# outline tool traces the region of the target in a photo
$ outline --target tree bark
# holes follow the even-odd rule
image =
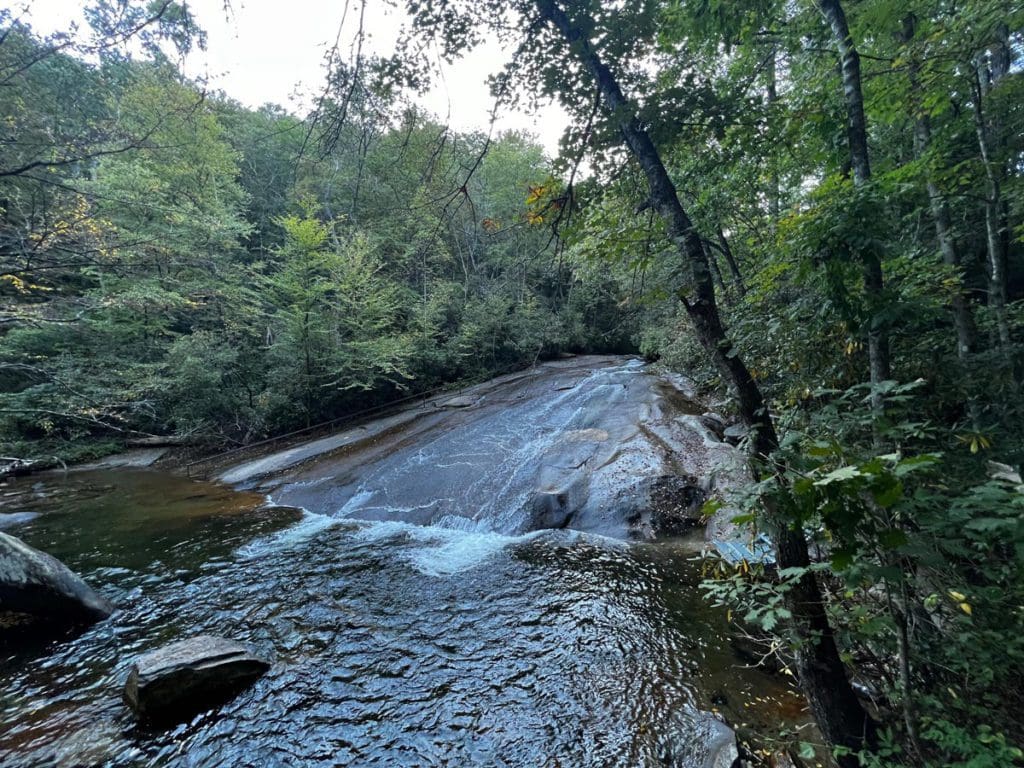
[[[844,95],[847,107],[847,129],[850,159],[854,182],[859,187],[866,185],[871,177],[859,53],[854,44],[840,0],[819,0],[819,7],[832,32],[839,52]],[[881,410],[881,397],[877,390],[879,384],[890,378],[889,340],[887,331],[876,319],[884,287],[883,271],[879,258],[874,254],[863,254],[863,281],[870,312],[868,340],[871,382],[876,391],[872,398],[874,409]]]
[[[735,393],[743,421],[750,429],[755,466],[766,460],[779,446],[771,415],[760,390],[725,331],[718,312],[713,281],[705,248],[682,204],[655,145],[636,117],[636,110],[625,97],[613,73],[602,60],[580,28],[572,22],[555,0],[534,0],[542,19],[554,26],[600,90],[603,105],[617,125],[626,144],[646,176],[652,206],[665,221],[670,240],[691,269],[693,289],[677,291],[701,343]],[[857,752],[873,740],[874,726],[857,699],[840,658],[828,620],[821,591],[812,573],[807,571],[786,593],[786,606],[793,614],[792,626],[798,637],[796,664],[800,680],[824,737],[832,744]],[[775,509],[768,510],[779,568],[807,568],[809,562],[804,534],[799,525],[791,527]],[[840,764],[853,768],[858,764],[855,757],[843,757]]]

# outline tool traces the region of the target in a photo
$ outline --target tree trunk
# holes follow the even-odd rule
[[[976,350],[976,325],[970,303],[962,284],[963,275],[961,261],[956,248],[949,209],[930,171],[927,171],[926,187],[938,242],[943,263],[953,268],[961,282],[951,299],[950,305],[957,337],[957,351],[959,359],[964,360]],[[918,158],[926,157],[931,141],[930,121],[927,115],[919,114],[916,122],[915,135],[915,147]]]
[[[985,209],[986,245],[990,304],[995,314],[1000,344],[1004,347],[1010,345],[1010,330],[1006,311],[1007,295],[1007,259],[1003,233],[1000,177],[992,154],[992,140],[984,112],[983,98],[987,75],[981,72],[984,63],[980,60],[975,63],[972,74],[971,91],[975,127],[986,180]]]
[[[541,16],[560,33],[573,53],[595,81],[602,95],[602,104],[618,125],[624,140],[646,176],[652,206],[666,222],[668,236],[692,271],[692,294],[681,288],[678,293],[701,343],[737,396],[741,417],[750,430],[752,451],[758,465],[779,447],[774,424],[760,389],[726,334],[718,312],[712,278],[704,246],[681,202],[654,143],[637,119],[634,107],[628,102],[612,72],[600,58],[588,40],[554,0],[534,0]],[[795,660],[799,677],[821,730],[830,743],[857,751],[873,740],[873,725],[856,698],[837,650],[824,607],[823,596],[813,575],[807,572],[786,594],[786,607],[793,613],[793,627],[799,639]],[[769,508],[769,522],[773,529],[777,561],[780,568],[806,568],[809,564],[806,542],[801,527],[790,527],[777,511]],[[854,757],[842,758],[841,763],[852,768],[858,764]]]
[[[926,167],[925,173],[926,187],[937,240],[943,263],[955,270],[958,278],[962,280],[962,265],[955,243],[949,209],[935,180],[931,169]],[[916,55],[912,54],[909,66],[909,76],[912,108],[915,122],[914,145],[916,158],[926,162],[932,139],[930,118],[921,103],[919,73],[920,65]],[[957,354],[962,361],[975,351],[976,339],[976,326],[968,298],[961,284],[951,299],[950,306],[957,337]],[[905,18],[901,36],[904,44],[909,44],[915,35],[916,21],[912,14]]]
[[[859,54],[853,42],[840,0],[819,0],[819,7],[831,29],[839,51],[844,95],[846,102],[849,151],[854,183],[858,186],[865,186],[871,178]],[[884,287],[883,270],[876,254],[863,254],[864,286],[870,312],[868,339],[871,382],[876,391],[872,398],[873,408],[881,410],[881,397],[877,390],[879,384],[890,378],[889,340],[887,331],[876,319]]]
[[[714,282],[724,294],[727,290],[717,257],[708,252],[707,257],[712,271]]]
[[[769,135],[775,120],[775,105],[778,99],[777,82],[777,69],[776,62],[777,52],[775,40],[773,38],[770,43],[770,52],[767,60],[766,73],[767,82],[766,89],[766,96],[768,112]],[[776,153],[773,151],[769,160],[770,165],[769,178],[768,203],[770,219],[773,229],[777,224],[780,211],[780,181]]]
[[[718,244],[731,273],[740,296],[745,295],[746,291],[745,285],[737,263],[728,241],[720,225],[718,225],[717,232]]]

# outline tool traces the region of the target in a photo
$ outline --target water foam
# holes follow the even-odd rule
[[[426,576],[439,577],[448,576],[470,570],[483,564],[510,546],[529,540],[545,532],[540,531],[518,536],[512,536],[485,531],[431,526],[422,526],[398,521],[366,522],[354,535],[357,539],[366,542],[400,541],[408,546],[400,555],[416,571]]]
[[[255,559],[268,553],[297,547],[307,542],[320,532],[350,521],[312,512],[302,507],[302,517],[294,524],[274,533],[256,539],[238,548],[235,553],[237,558],[243,560]]]

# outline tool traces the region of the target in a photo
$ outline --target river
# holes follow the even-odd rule
[[[7,766],[79,765],[262,766],[703,766],[721,731],[707,712],[718,709],[733,725],[768,731],[804,721],[803,702],[780,678],[746,666],[727,641],[725,617],[702,600],[694,537],[634,543],[586,529],[593,492],[576,503],[564,528],[531,530],[520,513],[528,482],[507,480],[532,461],[544,490],[565,480],[544,470],[556,436],[587,430],[627,446],[632,439],[575,402],[546,421],[536,400],[569,391],[562,378],[573,375],[584,399],[601,380],[631,394],[615,377],[648,376],[635,365],[617,363],[485,391],[493,404],[508,394],[522,410],[495,405],[503,423],[533,425],[483,434],[484,419],[458,408],[425,412],[391,435],[394,449],[345,447],[299,467],[280,460],[269,475],[240,474],[249,491],[152,470],[112,469],[22,478],[3,487],[0,526],[63,560],[118,605],[116,615],[79,636],[29,648],[8,648],[0,658],[0,764]],[[274,659],[273,669],[253,687],[223,707],[167,731],[146,731],[135,726],[119,694],[133,657],[170,641],[203,632],[241,639]],[[453,445],[470,446],[467,472],[414,471],[413,454],[429,469]],[[404,511],[444,497],[429,519],[406,520]],[[639,396],[638,413],[648,419],[659,409]],[[389,487],[391,515],[380,514],[380,498]],[[617,420],[630,400],[612,400]],[[485,475],[505,496],[480,484]]]

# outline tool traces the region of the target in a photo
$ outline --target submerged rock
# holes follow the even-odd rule
[[[133,665],[123,692],[124,699],[140,719],[151,722],[171,722],[187,719],[196,713],[210,709],[232,698],[253,683],[269,669],[270,663],[250,651],[246,646],[232,640],[213,636],[198,636],[174,643],[139,657]]]
[[[30,617],[32,624],[40,623],[68,627],[90,624],[108,617],[113,612],[113,604],[97,593],[76,574],[54,557],[33,548],[14,536],[0,532],[0,614],[18,614]]]

